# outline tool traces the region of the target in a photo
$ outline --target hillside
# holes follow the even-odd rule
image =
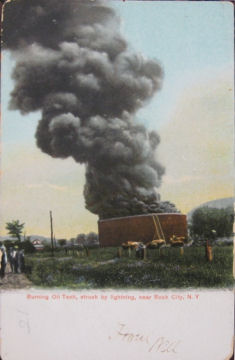
[[[187,217],[188,221],[190,221],[193,213],[196,209],[207,206],[207,207],[220,209],[229,207],[230,206],[234,206],[234,198],[232,197],[228,197],[230,198],[223,198],[210,201],[204,203],[194,208],[190,211],[188,212]]]

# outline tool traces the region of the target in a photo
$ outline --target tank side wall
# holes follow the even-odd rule
[[[98,222],[99,234],[99,238],[101,246],[120,246],[123,242],[130,241],[141,241],[145,243],[151,241],[156,238],[155,233],[155,229],[152,215],[147,216],[143,216],[129,217],[116,219],[112,219]],[[187,236],[187,223],[185,215],[167,214],[159,214],[158,217],[164,233],[167,243],[170,237],[174,234],[178,236]]]

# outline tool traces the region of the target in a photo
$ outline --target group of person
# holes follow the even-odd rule
[[[24,251],[23,249],[19,249],[18,246],[10,247],[8,251],[7,251],[5,246],[1,243],[0,244],[0,277],[2,278],[5,276],[6,266],[8,262],[9,262],[12,274],[13,273],[19,273],[24,272],[25,265],[24,258]]]

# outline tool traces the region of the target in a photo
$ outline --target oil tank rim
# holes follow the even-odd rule
[[[172,215],[177,216],[175,215],[182,216],[186,216],[185,214],[179,213],[150,213],[148,214],[143,214],[128,216],[120,217],[110,218],[98,220],[98,223],[109,221],[113,221],[123,219],[127,219],[139,217],[146,217],[155,215],[159,216],[166,215]]]

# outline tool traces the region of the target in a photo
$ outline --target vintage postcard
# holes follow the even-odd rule
[[[176,1],[46,0],[7,0],[2,9],[1,119],[0,250],[0,300],[1,360],[26,360],[99,359],[218,360],[233,359],[234,318],[233,271],[234,202],[233,124],[234,110],[234,68],[233,3],[220,1]]]

